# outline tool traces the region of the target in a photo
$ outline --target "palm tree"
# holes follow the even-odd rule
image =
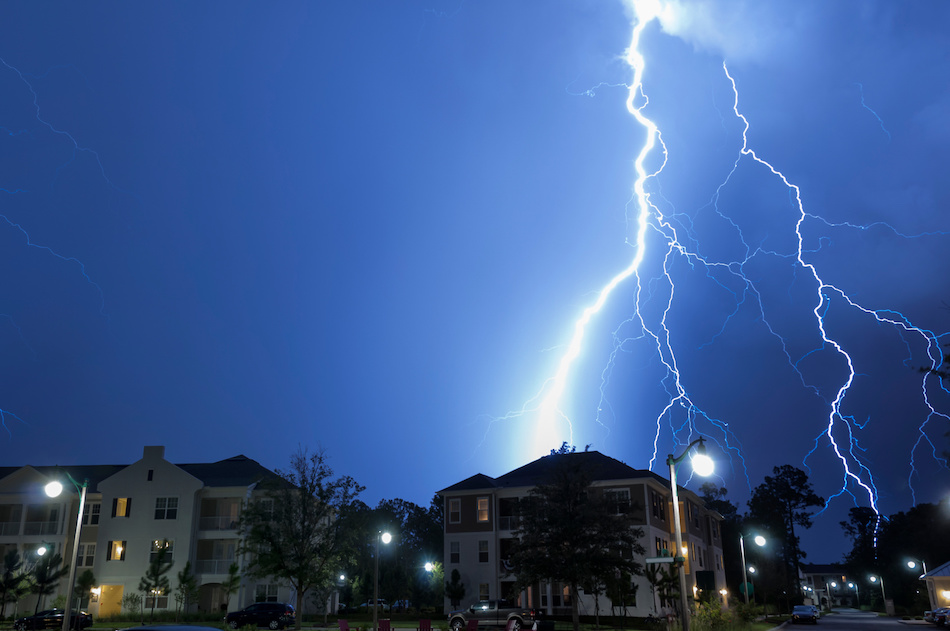
[[[38,596],[34,614],[39,611],[41,602],[45,596],[53,593],[60,579],[68,573],[68,566],[63,565],[62,556],[58,553],[47,553],[40,557],[32,572],[33,583],[30,591]]]

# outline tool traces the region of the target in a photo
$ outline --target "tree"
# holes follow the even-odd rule
[[[6,603],[11,601],[13,596],[22,580],[22,571],[23,562],[16,548],[11,548],[4,554],[2,575],[0,575],[0,620],[4,617]]]
[[[42,555],[34,567],[32,573],[32,579],[30,591],[38,596],[34,614],[39,611],[43,597],[53,593],[60,579],[68,573],[69,568],[63,564],[62,556],[58,553],[48,552]]]
[[[145,575],[141,578],[138,589],[145,594],[146,604],[151,598],[150,622],[154,617],[154,609],[159,596],[168,593],[170,586],[169,580],[166,575],[170,570],[174,561],[167,559],[169,541],[164,539],[153,553]]]
[[[632,576],[642,574],[642,566],[634,559],[646,553],[639,541],[644,532],[635,526],[631,515],[623,510],[608,494],[592,485],[594,471],[589,470],[588,453],[576,453],[563,444],[561,449],[546,457],[549,473],[546,481],[535,486],[521,504],[521,523],[516,531],[510,557],[511,564],[517,576],[516,583],[520,589],[541,581],[565,582],[570,590],[574,630],[579,629],[579,587],[621,573]]]
[[[88,598],[91,590],[96,584],[96,577],[91,569],[86,569],[76,578],[76,592],[79,599],[79,608],[82,608],[86,606],[83,601]]]
[[[222,583],[221,588],[225,595],[225,612],[229,609],[230,596],[238,591],[240,587],[241,577],[239,572],[240,570],[239,566],[236,562],[232,562],[229,566],[227,579]]]
[[[460,578],[460,574],[458,569],[453,569],[451,575],[451,580],[445,583],[445,595],[450,601],[453,608],[459,608],[462,600],[465,596],[466,591],[465,587]]]
[[[795,530],[796,526],[803,528],[810,528],[812,524],[810,509],[814,507],[824,507],[825,501],[814,492],[805,472],[790,465],[773,467],[774,476],[766,476],[764,483],[755,488],[748,503],[751,519],[765,526],[773,533],[783,533],[782,552],[786,590],[788,594],[801,594],[798,573],[800,562],[806,555],[800,548],[800,541]]]
[[[287,580],[296,593],[296,609],[301,612],[307,591],[331,584],[340,567],[345,567],[351,554],[354,532],[348,521],[358,496],[365,489],[348,476],[334,477],[323,453],[308,454],[304,449],[292,456],[290,470],[278,473],[281,479],[266,485],[266,497],[252,500],[242,513],[239,526],[244,542],[244,550],[251,554],[247,572],[258,578],[273,576]],[[296,618],[296,628],[300,629],[302,615]]]
[[[189,605],[197,599],[199,594],[199,589],[195,575],[191,571],[191,564],[188,560],[182,570],[177,573],[178,584],[175,589],[176,609],[176,622],[178,622],[178,617],[179,611],[183,611],[186,615]]]

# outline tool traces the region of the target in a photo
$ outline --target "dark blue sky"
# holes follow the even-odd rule
[[[188,2],[4,3],[0,23],[0,254],[3,258],[0,382],[5,464],[132,462],[145,444],[165,444],[170,461],[209,461],[243,453],[277,469],[299,445],[325,448],[333,466],[368,486],[364,500],[400,497],[426,505],[433,492],[475,473],[498,475],[568,441],[663,474],[663,458],[700,434],[716,439],[721,482],[741,504],[776,464],[807,466],[819,495],[839,495],[802,541],[811,561],[836,561],[844,550],[838,520],[870,496],[842,465],[870,486],[885,515],[946,496],[950,477],[940,453],[947,448],[948,393],[915,369],[937,360],[950,324],[947,270],[950,122],[948,3],[933,2],[676,2],[644,29],[639,45],[647,66],[635,104],[661,131],[667,162],[644,186],[651,205],[644,243],[638,243],[635,162],[649,134],[625,107],[634,75],[625,58],[636,19],[621,2]],[[608,281],[641,255],[639,273],[617,285],[585,328],[583,349],[568,370],[556,420],[539,413],[580,316]],[[747,147],[800,190],[800,196],[743,148],[743,124],[723,60],[736,84],[740,114],[748,120]],[[658,147],[643,161],[648,174],[661,168],[664,155]],[[879,320],[899,315],[924,334]],[[823,433],[831,417],[841,459]]]

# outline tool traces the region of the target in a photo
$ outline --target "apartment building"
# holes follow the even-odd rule
[[[496,478],[477,474],[438,492],[444,501],[445,519],[444,567],[446,579],[457,569],[467,592],[463,607],[479,600],[506,598],[527,607],[539,608],[549,615],[571,613],[569,586],[551,583],[535,585],[519,593],[515,589],[515,578],[509,571],[507,556],[519,523],[518,505],[531,489],[549,478],[556,458],[577,458],[594,479],[593,485],[610,496],[618,512],[632,513],[636,524],[645,531],[641,542],[646,550],[646,557],[670,556],[674,544],[672,498],[670,481],[648,470],[638,470],[596,451],[546,456]],[[678,491],[683,531],[688,589],[698,596],[700,590],[720,590],[726,586],[722,558],[721,515],[705,508],[704,503],[695,493],[681,487]],[[659,611],[659,605],[645,577],[634,577],[637,587],[636,605],[627,608],[626,615],[645,616]],[[581,593],[579,605],[581,615],[593,615],[595,611],[594,595]],[[612,606],[602,594],[599,599],[600,612],[609,612]],[[446,600],[446,611],[452,605]]]
[[[121,612],[123,596],[137,592],[139,583],[154,555],[163,547],[174,564],[168,576],[173,589],[177,583],[176,576],[189,560],[201,590],[196,607],[202,611],[221,611],[227,601],[221,586],[233,561],[244,567],[239,554],[238,520],[243,504],[257,492],[262,481],[278,479],[277,475],[243,454],[214,463],[173,464],[165,459],[163,446],[145,446],[141,460],[128,465],[46,466],[0,467],[0,560],[9,548],[17,549],[27,564],[36,563],[36,550],[42,545],[62,554],[67,563],[72,557],[80,494],[68,477],[80,484],[88,482],[78,549],[77,576],[87,569],[93,570],[97,583],[86,607],[94,616],[107,616]],[[260,601],[293,602],[289,587],[276,580],[256,580],[242,574],[240,590],[229,599],[232,610]],[[65,492],[57,498],[47,498],[43,487],[53,479],[63,482]],[[156,596],[156,610],[176,608],[172,593]],[[20,601],[19,610],[32,610],[36,603],[34,595]],[[66,579],[60,581],[59,592],[66,593]],[[49,606],[55,595],[46,598],[45,606]]]

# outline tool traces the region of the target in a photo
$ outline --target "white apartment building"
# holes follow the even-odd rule
[[[641,542],[648,557],[671,556],[674,543],[670,481],[648,470],[638,470],[598,452],[592,451],[546,456],[494,479],[480,473],[438,492],[444,501],[445,521],[444,567],[446,580],[450,579],[453,570],[458,569],[466,591],[464,607],[477,601],[503,598],[527,607],[542,609],[548,615],[571,613],[569,586],[548,583],[533,586],[519,593],[514,590],[515,578],[506,568],[508,552],[519,524],[518,503],[534,487],[548,478],[556,458],[566,457],[580,459],[593,478],[593,486],[610,495],[619,512],[633,513],[635,524],[645,532]],[[691,491],[680,487],[678,493],[685,551],[688,588],[695,597],[702,589],[719,591],[725,587],[720,524],[723,518],[717,512],[706,509],[703,500]],[[660,611],[648,580],[641,576],[633,579],[638,586],[635,605],[626,609],[627,616],[643,616]],[[594,595],[581,593],[579,607],[581,615],[595,615]],[[599,598],[600,611],[608,615],[612,605],[602,594]],[[444,604],[447,612],[452,607],[447,598]]]
[[[231,611],[259,601],[294,602],[290,588],[276,580],[256,580],[243,574],[244,564],[239,554],[238,520],[242,507],[264,480],[277,480],[276,474],[243,455],[212,463],[172,464],[164,458],[164,446],[145,446],[142,459],[128,465],[47,466],[0,467],[0,559],[12,547],[17,549],[27,564],[35,562],[37,549],[43,544],[62,554],[67,564],[72,557],[80,494],[68,477],[80,485],[87,480],[87,494],[83,513],[76,576],[91,568],[97,580],[86,609],[96,617],[106,617],[121,612],[123,595],[136,592],[152,556],[167,541],[168,556],[175,562],[167,576],[173,589],[177,585],[176,575],[189,560],[201,591],[196,607],[200,611],[223,611],[227,599],[221,588],[233,561],[242,569],[240,590],[229,599]],[[64,493],[56,498],[47,498],[43,487],[52,479],[63,482]],[[158,595],[155,610],[176,608],[173,594]],[[32,610],[36,604],[35,596],[26,596],[18,605],[19,611]],[[67,581],[63,579],[58,588],[64,595]],[[44,606],[49,607],[55,595],[47,598]]]

